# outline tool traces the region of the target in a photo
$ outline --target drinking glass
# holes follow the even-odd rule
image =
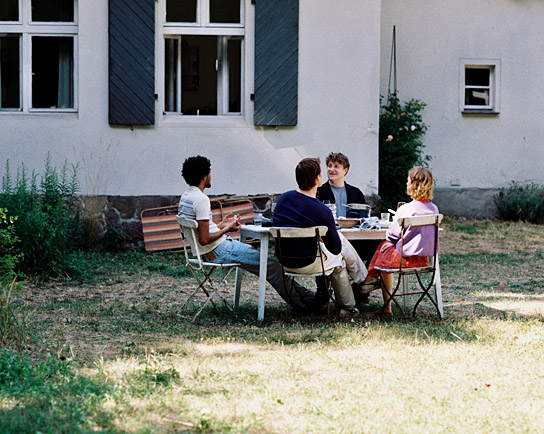
[[[257,226],[262,226],[262,217],[263,217],[262,213],[254,213],[254,225]]]

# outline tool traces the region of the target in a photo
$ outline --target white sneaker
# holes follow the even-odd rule
[[[350,308],[345,308],[347,309],[341,308],[339,312],[339,316],[340,318],[344,318],[351,317],[351,318],[356,317],[360,315],[360,313],[358,309],[354,307]]]

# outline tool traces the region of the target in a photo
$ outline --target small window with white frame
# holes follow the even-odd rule
[[[466,59],[461,61],[461,93],[460,97],[461,103],[461,111],[464,113],[486,113],[495,114],[499,113],[499,100],[500,94],[499,90],[500,64],[499,60],[482,60]]]
[[[77,66],[77,39],[78,29],[76,15],[77,0],[0,0],[0,112],[77,112],[77,92],[76,88]]]
[[[163,0],[165,8],[163,29],[164,43],[164,113],[168,115],[177,114],[187,116],[240,116],[243,111],[243,78],[245,25],[244,0]]]

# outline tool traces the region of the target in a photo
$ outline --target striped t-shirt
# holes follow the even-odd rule
[[[209,220],[209,232],[212,233],[220,231],[217,225],[212,219],[212,214],[210,200],[197,186],[190,186],[181,196],[178,208],[178,216],[188,219],[197,220]],[[198,247],[201,253],[204,254],[213,250],[222,242],[226,239],[225,234],[211,243],[203,246],[199,243]]]

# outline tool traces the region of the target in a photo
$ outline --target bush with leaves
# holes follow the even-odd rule
[[[17,219],[17,217],[6,215],[6,209],[0,207],[0,284],[9,283],[16,277],[15,269],[22,255],[22,254],[17,251],[16,246],[19,241],[15,233],[15,229],[14,224]]]
[[[19,241],[15,233],[14,223],[17,219],[16,217],[8,216],[5,209],[0,208],[0,346],[10,343],[21,343],[24,339],[24,329],[20,314],[17,306],[14,302],[14,293],[20,288],[20,284],[16,280],[17,276],[15,270],[21,255],[16,249],[16,245]]]
[[[24,163],[17,171],[16,179],[13,184],[8,160],[2,182],[2,191],[0,195],[0,206],[7,209],[8,213],[18,217],[14,222],[15,234],[20,241],[16,246],[22,255],[19,266],[22,272],[35,273],[49,275],[60,274],[66,265],[67,254],[80,244],[82,234],[79,214],[78,199],[76,195],[78,188],[77,174],[78,166],[72,166],[70,170],[66,161],[60,170],[52,165],[49,153],[45,162],[45,171],[42,177],[33,172],[30,177]]]
[[[421,112],[426,105],[423,101],[413,99],[402,104],[397,95],[393,93],[386,104],[381,106],[379,130],[379,192],[383,210],[390,208],[395,209],[398,201],[406,201],[410,198],[406,195],[406,181],[409,169],[418,165],[426,166],[432,157],[423,154],[423,146],[422,138],[428,128],[423,121]]]
[[[504,220],[511,221],[523,221],[538,224],[544,224],[544,187],[533,183],[524,185],[514,182],[507,188],[501,189],[494,199],[498,209],[499,217]]]

